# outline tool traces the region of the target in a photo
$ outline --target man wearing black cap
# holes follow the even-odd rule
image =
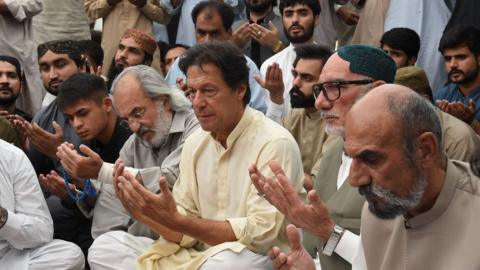
[[[253,165],[249,169],[251,178],[259,192],[266,194],[266,199],[278,208],[294,224],[313,234],[316,237],[304,237],[306,247],[311,251],[316,248],[319,252],[322,269],[351,269],[352,258],[358,245],[359,238],[361,210],[365,200],[358,194],[357,189],[350,186],[346,180],[348,178],[352,160],[343,150],[344,144],[342,138],[337,138],[326,151],[319,166],[319,173],[314,183],[315,191],[310,191],[308,195],[311,205],[304,205],[299,197],[290,192],[291,188],[287,184],[280,189],[274,189],[284,191],[273,194],[270,188],[265,189],[265,185],[278,186],[278,182],[267,179]],[[396,69],[395,63],[389,56],[379,49],[362,45],[353,45],[340,48],[337,52],[328,59],[320,76],[320,84],[314,85],[314,94],[316,98],[315,107],[321,111],[326,124],[326,132],[330,135],[338,135],[343,137],[345,119],[347,114],[355,102],[373,88],[380,85],[393,82]],[[270,167],[277,177],[285,179],[279,165],[272,161]],[[277,257],[279,250],[274,248],[273,257]]]
[[[35,115],[32,123],[16,119],[15,124],[25,133],[29,143],[27,154],[37,174],[49,174],[54,170],[60,174],[63,169],[56,155],[57,148],[64,140],[78,147],[82,141],[70,124],[67,118],[59,108],[56,100]],[[72,76],[85,71],[85,64],[81,49],[76,42],[69,40],[47,42],[38,46],[38,59],[41,77],[44,85],[48,92],[55,96],[58,94],[58,90],[62,83]],[[73,200],[69,201],[62,199],[62,194],[67,190],[64,182],[58,181],[49,186],[45,186],[47,203],[54,222],[54,237],[73,242],[80,246],[85,254],[92,241],[90,234],[91,221],[85,218],[79,210]]]
[[[420,38],[417,33],[413,30],[408,28],[392,28],[392,29],[384,33],[380,41],[382,50],[389,55],[390,55],[395,62],[397,67],[396,69],[408,66],[412,66],[416,63],[418,55],[420,48]]]

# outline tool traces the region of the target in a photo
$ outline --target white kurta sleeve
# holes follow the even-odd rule
[[[34,169],[24,153],[20,152],[14,152],[11,160],[10,167],[0,166],[1,170],[8,170],[8,174],[2,175],[9,177],[11,182],[13,182],[13,196],[14,202],[1,206],[8,210],[8,219],[6,223],[0,230],[0,239],[5,240],[16,249],[32,248],[51,241],[53,234],[53,223],[48,209],[39,185]]]
[[[361,241],[361,236],[355,234],[347,230],[346,230],[343,235],[335,249],[335,252],[352,265],[352,270],[367,270],[363,248]]]
[[[21,22],[27,19],[31,18],[42,11],[43,9],[43,1],[41,0],[4,0],[4,2],[12,15],[16,20]]]

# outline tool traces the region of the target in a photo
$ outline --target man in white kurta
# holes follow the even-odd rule
[[[320,5],[318,1],[297,1],[282,1],[280,5],[280,10],[282,17],[283,25],[286,36],[290,43],[290,45],[281,51],[264,61],[260,69],[261,76],[263,80],[258,80],[261,84],[269,93],[269,98],[267,101],[267,110],[266,115],[271,119],[281,124],[282,118],[286,116],[287,112],[291,109],[289,92],[293,85],[293,77],[292,73],[293,63],[296,57],[294,49],[297,45],[312,43],[314,42],[314,30],[320,19]],[[274,87],[270,87],[277,84],[283,83],[284,88]],[[273,81],[271,78],[277,78]],[[304,13],[307,15],[299,15]]]
[[[32,115],[36,113],[41,108],[42,92],[42,84],[40,80],[40,74],[38,69],[36,45],[33,38],[32,23],[32,17],[41,12],[43,0],[0,0],[0,54],[11,56],[19,60],[21,65],[24,69],[26,81],[26,88],[24,88],[22,94],[17,101],[17,105],[23,110]]]
[[[84,268],[84,257],[79,247],[74,244],[60,240],[52,240],[53,232],[53,223],[33,168],[23,151],[0,139],[0,260],[0,268],[16,270],[33,269],[63,269],[79,270]]]
[[[137,205],[143,211],[149,208],[158,212],[152,215],[144,211],[137,218],[164,236],[155,242],[144,238],[134,237],[122,232],[107,233],[96,239],[89,252],[89,262],[92,269],[129,269],[135,266],[137,256],[143,254],[138,260],[137,269],[186,269],[272,269],[266,253],[274,244],[286,249],[286,239],[284,233],[286,219],[256,191],[249,178],[248,166],[253,163],[264,173],[269,175],[268,162],[273,159],[282,164],[297,192],[301,189],[303,176],[300,152],[292,136],[284,129],[260,113],[246,106],[248,99],[245,95],[248,78],[248,70],[245,59],[238,48],[228,42],[201,43],[190,49],[179,64],[186,74],[190,90],[194,92],[193,107],[202,128],[194,132],[185,142],[180,163],[180,175],[174,186],[172,195],[168,190],[165,179],[161,180],[161,191],[160,195],[143,192],[141,198],[135,195],[136,191],[128,187],[127,181],[138,187],[138,183],[131,177],[125,174],[116,180],[117,194],[124,205]],[[243,78],[234,89],[228,87],[223,74],[232,74],[234,68]],[[211,63],[209,59],[224,58],[221,64]],[[162,210],[165,204],[173,207],[166,215]],[[166,204],[160,196],[170,200]],[[143,205],[143,197],[149,206]],[[128,196],[138,198],[131,201]]]
[[[391,0],[385,17],[384,30],[387,31],[396,27],[406,27],[414,30],[419,34],[421,41],[420,49],[417,60],[416,65],[422,68],[426,71],[432,89],[438,89],[446,82],[445,78],[447,77],[443,57],[438,49],[440,39],[451,15],[451,12],[444,0]]]

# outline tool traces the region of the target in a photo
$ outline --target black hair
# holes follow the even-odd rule
[[[404,51],[409,58],[413,57],[417,58],[420,48],[420,38],[418,34],[414,30],[407,28],[394,28],[384,33],[380,41],[381,47],[385,44],[392,48],[396,50],[400,50]]]
[[[213,64],[221,70],[223,79],[231,89],[235,89],[245,83],[247,90],[243,99],[244,105],[248,104],[250,100],[249,75],[249,70],[245,56],[243,54],[238,47],[229,42],[213,41],[208,42],[197,44],[191,48],[180,58],[179,67],[184,74],[187,74],[188,67],[195,66],[202,68],[202,66],[209,64]]]
[[[62,83],[58,90],[57,101],[58,107],[62,110],[68,107],[73,105],[82,100],[94,100],[97,104],[101,104],[102,101],[108,94],[105,82],[101,77],[88,73],[78,73],[70,77]]]
[[[454,26],[445,32],[443,34],[439,44],[439,51],[443,54],[446,49],[450,49],[462,46],[467,46],[472,53],[476,55],[480,55],[480,30],[472,25],[461,25],[457,26]]]
[[[309,7],[312,11],[313,15],[316,16],[320,14],[321,10],[321,8],[318,0],[280,0],[279,8],[280,12],[280,13],[283,17],[283,10],[287,7],[293,6],[297,4],[305,5]]]
[[[310,59],[321,60],[323,65],[333,53],[330,49],[320,45],[312,44],[301,44],[294,49],[296,53],[296,57],[293,63],[293,67],[296,67],[297,64],[300,59]]]
[[[67,54],[69,58],[73,60],[78,68],[84,65],[84,60],[82,56],[82,50],[77,42],[72,40],[56,40],[40,44],[37,48],[38,58],[39,59],[49,50],[56,54]]]
[[[221,16],[224,28],[227,32],[231,29],[234,19],[234,9],[230,5],[226,4],[222,1],[216,0],[209,0],[207,1],[202,1],[197,4],[192,11],[191,15],[195,26],[196,26],[197,19],[199,15],[202,11],[206,9],[215,11],[217,13]]]
[[[22,71],[20,63],[16,58],[10,56],[4,55],[0,55],[0,61],[3,62],[7,62],[14,66],[16,70],[16,72],[18,76],[19,80],[22,80]]]
[[[104,52],[100,45],[94,41],[90,40],[81,40],[77,42],[83,53],[88,55],[94,60],[96,65],[101,66],[103,65]]]
[[[166,54],[172,47],[173,46],[168,43],[160,40],[160,41],[157,42],[157,45],[159,49],[160,53],[160,62],[164,64],[165,62],[165,58]]]

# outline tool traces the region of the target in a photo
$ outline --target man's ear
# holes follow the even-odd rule
[[[111,112],[113,109],[113,104],[112,99],[108,96],[106,96],[102,101],[102,105],[103,109],[107,112]]]
[[[372,87],[371,89],[375,88],[384,84],[386,84],[386,82],[382,80],[374,80],[376,81],[372,82]]]
[[[416,145],[415,154],[417,161],[423,164],[431,164],[432,162],[436,162],[436,158],[438,153],[438,147],[439,143],[435,135],[431,132],[425,132],[418,136],[416,140]]]
[[[315,26],[319,25],[320,21],[320,15],[316,15],[314,19],[315,19],[315,23],[314,24]]]
[[[417,57],[413,56],[409,58],[408,61],[407,60],[409,66],[411,66],[415,65],[416,61],[417,61]]]
[[[243,84],[239,86],[236,89],[236,95],[238,100],[242,101],[242,104],[244,98],[247,93],[247,88],[246,84]]]

